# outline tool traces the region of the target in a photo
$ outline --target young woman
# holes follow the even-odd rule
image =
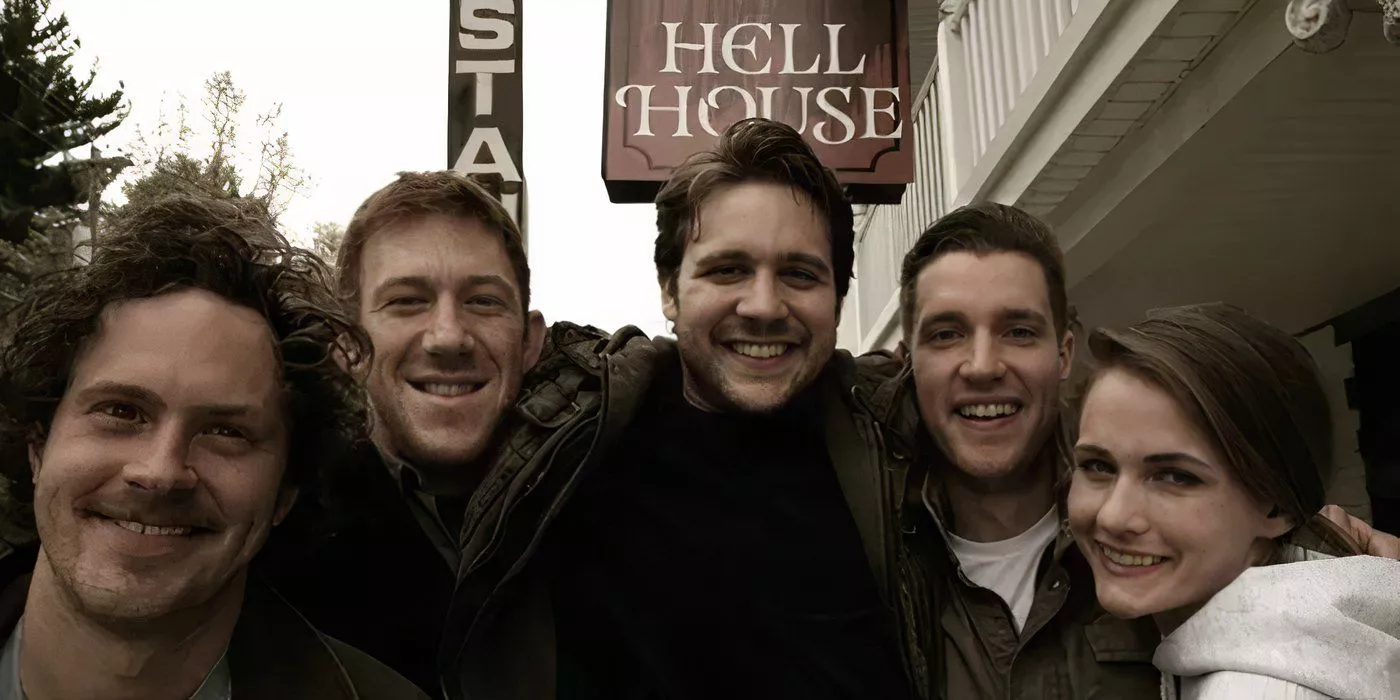
[[[1163,697],[1189,700],[1251,698],[1400,698],[1400,562],[1365,556],[1328,557],[1356,552],[1355,544],[1315,513],[1322,507],[1333,440],[1327,401],[1311,357],[1292,337],[1232,306],[1212,304],[1162,310],[1124,331],[1097,330],[1088,342],[1098,364],[1084,400],[1067,505],[1070,526],[1094,573],[1098,599],[1107,612],[1123,619],[1151,615],[1164,635],[1153,662],[1163,673]],[[1288,543],[1309,543],[1310,552]]]

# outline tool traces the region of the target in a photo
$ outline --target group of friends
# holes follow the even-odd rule
[[[907,251],[899,278],[900,351],[855,356],[836,349],[837,327],[854,268],[853,210],[836,179],[790,126],[757,118],[739,122],[673,172],[657,196],[656,274],[673,339],[546,320],[530,307],[530,272],[519,228],[483,184],[455,172],[402,173],[357,209],[333,265],[289,244],[258,208],[239,201],[172,196],[113,220],[84,265],[40,280],[12,313],[13,333],[1,353],[0,699],[444,698],[482,700],[1145,698],[1400,698],[1400,541],[1325,503],[1332,451],[1330,410],[1313,360],[1293,337],[1238,308],[1218,303],[1156,310],[1130,327],[1082,333],[1067,297],[1063,257],[1048,226],[1016,207],[978,202],[942,216]],[[1069,378],[1084,348],[1093,357],[1083,384]]]

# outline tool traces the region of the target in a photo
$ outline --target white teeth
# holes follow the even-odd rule
[[[145,525],[134,521],[117,520],[113,520],[114,523],[123,528],[139,534],[152,535],[185,535],[191,533],[191,528],[187,527],[165,527]]]
[[[740,354],[752,357],[763,359],[775,357],[786,352],[788,346],[785,344],[765,344],[743,343],[735,343],[733,346],[734,350]]]
[[[473,385],[457,383],[425,383],[423,386],[426,393],[447,397],[453,397],[467,394]]]
[[[965,406],[958,408],[958,413],[965,417],[983,417],[981,418],[1008,416],[1019,412],[1019,407],[1014,404],[978,404]]]
[[[1162,562],[1165,558],[1158,556],[1139,556],[1124,554],[1100,545],[1101,550],[1107,558],[1116,563],[1123,566],[1150,566]]]

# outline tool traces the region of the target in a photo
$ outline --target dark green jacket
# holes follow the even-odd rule
[[[540,363],[527,375],[515,412],[504,421],[496,436],[500,455],[469,503],[462,535],[462,564],[446,626],[441,660],[448,697],[476,700],[554,700],[555,645],[547,582],[541,566],[531,566],[547,531],[578,486],[628,427],[654,378],[679,361],[675,344],[665,339],[652,340],[631,326],[608,337],[595,329],[558,322],[552,326]],[[881,423],[889,398],[879,393],[892,362],[882,357],[856,359],[838,351],[818,379],[826,386],[827,442],[838,478],[856,523],[880,591],[893,616],[898,591],[891,566],[899,540],[893,514],[894,485],[904,480],[886,465]]]
[[[941,515],[946,507],[933,500],[939,516],[931,514],[920,498],[917,504],[911,502],[904,511],[905,551],[903,562],[911,609],[903,615],[911,627],[906,642],[911,657],[917,659],[915,681],[923,697],[952,700],[1091,699],[1156,698],[1160,676],[1150,660],[1161,636],[1151,619],[1119,620],[1100,608],[1090,567],[1079,552],[1065,522],[1041,558],[1032,606],[1023,629],[1018,634],[1011,611],[998,594],[970,582],[951,550]]]
[[[892,463],[898,464],[905,483],[898,491],[897,519],[901,535],[895,567],[899,573],[901,621],[906,661],[919,696],[933,700],[1111,699],[1156,698],[1160,675],[1150,662],[1160,636],[1150,618],[1127,622],[1111,617],[1098,604],[1092,573],[1063,521],[1057,537],[1041,557],[1032,607],[1022,631],[1018,634],[1011,611],[997,594],[970,582],[949,545],[945,500],[939,488],[939,470],[949,468],[929,439],[919,439],[926,429],[917,411],[910,368],[906,365],[881,388],[891,406],[884,432]]]

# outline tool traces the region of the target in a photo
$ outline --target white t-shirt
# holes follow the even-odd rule
[[[1044,552],[1056,536],[1059,526],[1057,511],[1053,508],[1028,530],[1009,539],[992,542],[974,542],[949,533],[950,546],[968,579],[977,585],[995,592],[1006,602],[1013,615],[1017,632],[1021,631],[1029,614],[1034,597],[1037,569]]]

